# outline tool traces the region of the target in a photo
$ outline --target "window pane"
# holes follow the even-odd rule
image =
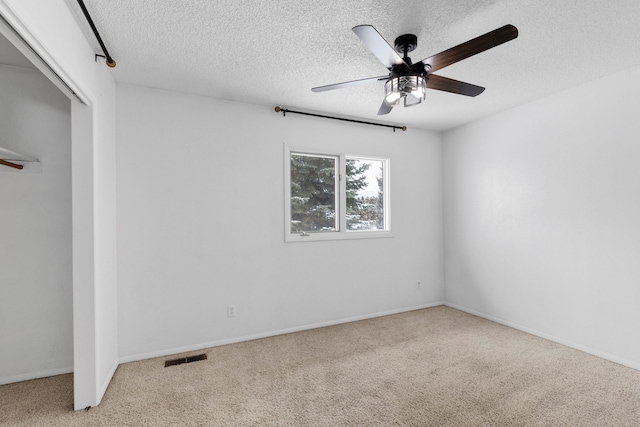
[[[346,231],[385,230],[384,215],[384,160],[357,159],[346,159],[346,173],[347,177],[346,184],[347,203],[346,220]]]
[[[336,180],[338,159],[334,157],[328,157],[291,153],[291,233],[312,233],[338,230],[338,216],[336,210]]]

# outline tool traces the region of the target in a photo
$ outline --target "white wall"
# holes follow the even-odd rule
[[[73,243],[74,408],[79,409],[99,403],[118,364],[117,334],[115,164],[115,85],[111,75],[112,71],[102,63],[94,61],[94,52],[77,23],[65,0],[0,0],[0,13],[59,75],[87,102],[86,106],[72,99],[72,191]]]
[[[118,84],[117,99],[118,292],[120,361],[137,359],[305,327],[442,302],[443,298],[441,140],[438,134],[410,129],[406,132],[295,115],[276,114],[271,107],[237,103]],[[349,153],[391,157],[392,238],[324,242],[284,243],[283,144],[341,149]],[[226,318],[226,305],[237,305],[236,318]],[[415,290],[416,280],[422,280],[422,290]]]
[[[505,112],[444,134],[445,255],[446,301],[452,305],[478,313],[640,369],[640,341],[638,337],[640,289],[640,145],[638,141],[640,134],[640,68],[634,68]]]
[[[70,102],[52,83],[37,70],[0,65],[0,147],[40,159],[41,164],[21,171],[0,165],[0,224],[2,231],[0,242],[0,384],[71,372],[73,368],[71,205],[71,125]]]

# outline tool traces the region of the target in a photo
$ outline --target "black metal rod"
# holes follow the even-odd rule
[[[275,109],[276,112],[282,112],[284,117],[287,113],[291,113],[324,118],[337,120],[357,123],[378,126],[391,128],[395,131],[397,129],[401,130],[406,131],[407,127],[405,126],[399,126],[377,123],[344,118],[323,115],[311,113],[297,111],[286,109],[276,106]]]
[[[108,52],[108,51],[87,9],[83,1],[84,0],[77,0],[77,1],[95,36],[100,45],[105,57],[106,57],[106,62],[108,66],[113,67],[115,66],[115,62]]]

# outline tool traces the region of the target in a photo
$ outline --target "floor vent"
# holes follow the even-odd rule
[[[202,360],[206,360],[207,358],[206,354],[199,354],[201,355],[197,355],[181,358],[165,361],[165,367],[187,363],[189,363]]]

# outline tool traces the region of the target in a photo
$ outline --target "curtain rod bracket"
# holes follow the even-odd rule
[[[304,115],[315,117],[325,118],[330,119],[350,122],[370,125],[384,127],[392,128],[394,132],[398,129],[405,131],[407,130],[407,126],[401,126],[389,125],[380,123],[370,122],[357,120],[338,117],[317,114],[304,112],[281,108],[280,106],[276,106],[274,109],[276,113],[282,112],[285,118],[287,112]]]
[[[116,65],[116,61],[111,58],[108,58],[104,55],[99,54],[95,54],[95,62],[97,62],[99,56],[100,57],[105,59],[105,61],[106,65],[111,68],[115,68],[117,64]]]

